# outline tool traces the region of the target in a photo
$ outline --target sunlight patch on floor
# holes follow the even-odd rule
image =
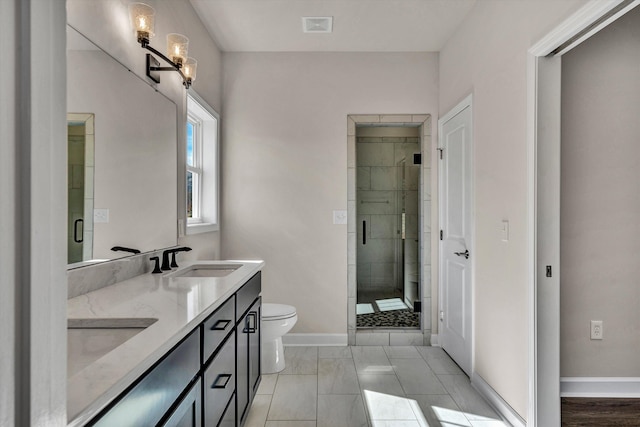
[[[381,393],[369,390],[363,390],[365,406],[373,427],[385,427],[389,426],[406,427],[472,427],[476,426],[491,427],[509,427],[509,424],[497,419],[486,417],[457,410],[435,406],[430,407],[437,422],[429,424],[417,401],[408,398]]]
[[[369,314],[374,313],[374,309],[371,303],[358,303],[356,307],[356,313],[357,315],[364,314]]]
[[[375,300],[376,304],[381,311],[385,311],[400,310],[406,309],[409,307],[399,298],[390,298],[392,299]]]
[[[395,373],[395,372],[392,366],[386,365],[369,365],[362,369],[361,373],[366,374],[388,374]]]

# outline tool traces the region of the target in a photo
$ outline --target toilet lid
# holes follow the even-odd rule
[[[294,306],[282,304],[264,303],[262,306],[262,319],[275,320],[293,317],[296,315],[296,309]]]

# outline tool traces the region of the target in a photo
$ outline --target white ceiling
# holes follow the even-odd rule
[[[240,52],[326,51],[361,52],[394,52],[439,51],[473,6],[477,0],[190,0],[212,37],[223,51]],[[302,16],[330,16],[334,18],[332,34],[302,33]]]

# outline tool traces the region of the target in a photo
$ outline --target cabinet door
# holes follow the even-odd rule
[[[237,388],[238,415],[241,421],[240,426],[244,423],[254,396],[260,381],[260,343],[260,318],[261,300],[259,297],[251,307],[242,320],[241,325],[242,329],[239,335],[237,354],[238,383]]]
[[[175,403],[183,392],[197,375],[200,368],[200,330],[196,329],[167,355],[160,363],[142,377],[137,384],[116,403],[90,425],[101,427],[155,427],[164,417],[167,412]]]
[[[201,387],[201,380],[198,379],[176,409],[173,412],[169,419],[166,422],[159,424],[163,427],[202,427],[202,421],[201,400],[202,396]]]
[[[237,363],[236,367],[237,371],[236,395],[237,403],[237,415],[239,420],[244,420],[249,402],[249,313],[247,313],[240,321],[237,327],[237,344],[236,357]],[[243,425],[241,421],[238,425]]]
[[[259,298],[251,308],[248,314],[250,323],[249,332],[249,373],[250,395],[249,401],[251,402],[253,397],[257,391],[260,382],[261,364],[261,321],[261,298]]]

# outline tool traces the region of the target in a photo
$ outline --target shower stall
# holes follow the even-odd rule
[[[419,313],[414,311],[415,304],[419,299],[419,239],[421,151],[418,127],[385,127],[359,127],[356,131],[356,188],[357,240],[357,327],[419,327]]]

